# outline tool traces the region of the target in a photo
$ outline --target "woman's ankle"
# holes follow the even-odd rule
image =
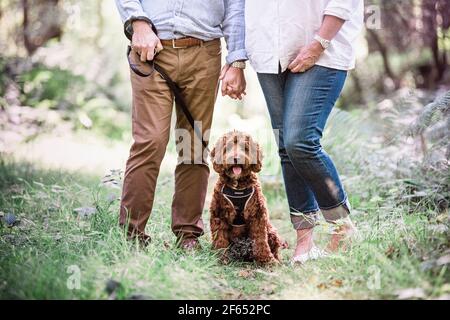
[[[335,230],[331,236],[330,241],[327,247],[327,251],[334,252],[340,249],[346,250],[348,242],[350,242],[354,235],[356,234],[357,230],[350,218],[346,218],[346,219],[336,226]]]
[[[313,228],[309,229],[307,229],[297,230],[297,238],[296,247],[294,255],[295,256],[309,252],[314,245],[313,238]]]

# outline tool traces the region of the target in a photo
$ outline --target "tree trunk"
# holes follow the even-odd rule
[[[396,89],[400,88],[400,81],[393,71],[390,64],[389,57],[388,49],[387,48],[381,40],[376,31],[371,29],[367,29],[368,34],[369,34],[378,48],[379,51],[382,57],[384,67],[386,75],[393,80]]]
[[[361,80],[356,70],[355,70],[350,74],[354,84],[355,94],[358,97],[355,99],[357,103],[364,105],[367,103],[365,92],[363,85],[361,84]]]
[[[62,20],[60,16],[59,5],[59,0],[42,0],[34,1],[31,6],[28,0],[22,0],[23,20],[22,25],[22,29],[24,45],[29,55],[32,55],[37,49],[45,44],[49,39],[61,37],[62,33]]]
[[[424,30],[423,31],[424,42],[430,49],[432,53],[433,58],[433,62],[435,66],[436,70],[435,81],[438,82],[443,78],[445,71],[446,67],[445,60],[441,54],[439,46],[438,27],[438,8],[438,1],[434,0],[423,0],[422,5],[422,18]],[[449,14],[444,12],[441,14]]]

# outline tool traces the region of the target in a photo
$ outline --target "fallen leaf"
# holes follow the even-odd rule
[[[450,254],[446,254],[448,255],[441,256],[436,262],[437,265],[440,266],[448,264],[450,264]]]
[[[439,223],[445,223],[449,222],[450,218],[449,220],[449,215],[446,213],[442,214],[440,214],[440,215],[436,217],[436,221]]]
[[[426,295],[423,289],[421,288],[409,288],[401,290],[400,290],[396,292],[397,296],[397,298],[401,300],[416,299],[422,299],[426,297]]]
[[[386,249],[385,253],[386,257],[388,257],[390,259],[397,257],[399,253],[397,248],[396,248],[392,245],[391,245]]]
[[[325,283],[319,283],[321,284],[317,285],[317,288],[323,290],[327,289],[328,287],[329,286]]]
[[[331,281],[330,284],[331,286],[338,287],[342,287],[343,285],[343,280],[339,279],[335,279]]]
[[[21,230],[28,230],[36,226],[36,224],[32,221],[28,219],[24,218],[20,220],[20,223],[18,228]]]
[[[78,217],[83,218],[88,217],[96,213],[96,209],[92,207],[81,207],[79,208],[75,208],[74,211],[75,212],[78,214]]]
[[[254,275],[253,271],[249,270],[241,270],[240,272],[239,270],[238,276],[246,279],[249,278],[253,277]]]
[[[242,298],[242,293],[238,293],[233,291],[223,292],[223,300],[238,300]]]
[[[263,288],[263,292],[267,294],[267,295],[271,295],[275,293],[275,288],[272,286],[267,286]]]

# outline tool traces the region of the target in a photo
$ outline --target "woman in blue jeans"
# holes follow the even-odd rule
[[[344,189],[333,161],[321,146],[322,134],[331,111],[340,95],[349,70],[355,67],[355,43],[363,26],[363,0],[267,0],[262,3],[260,0],[246,0],[246,47],[249,59],[257,73],[268,107],[272,125],[277,134],[283,175],[293,225],[297,232],[297,244],[292,261],[301,263],[324,256],[324,252],[316,247],[313,242],[313,231],[319,210],[327,222],[337,225],[328,246],[329,251],[337,250],[341,242],[353,234],[355,229],[349,217],[350,209],[347,195]]]

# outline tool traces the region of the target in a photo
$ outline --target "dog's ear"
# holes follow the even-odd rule
[[[213,167],[213,168],[217,173],[221,174],[223,170],[223,166],[217,163],[216,158],[216,147],[214,147],[210,152],[210,156]]]
[[[255,164],[252,164],[252,171],[256,173],[260,172],[262,168],[263,155],[259,144],[255,142],[254,144],[255,154]]]

